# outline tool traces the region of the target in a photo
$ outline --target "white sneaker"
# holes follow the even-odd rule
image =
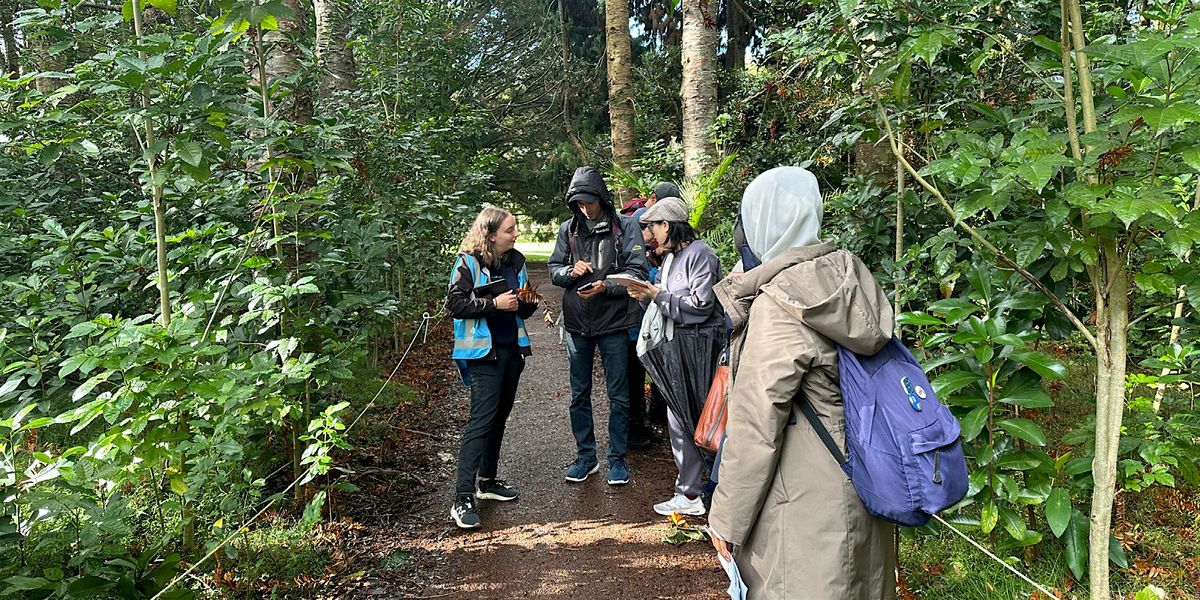
[[[674,513],[696,516],[704,515],[706,510],[699,496],[692,500],[681,494],[675,494],[670,500],[653,505],[653,509],[658,515],[668,516]]]

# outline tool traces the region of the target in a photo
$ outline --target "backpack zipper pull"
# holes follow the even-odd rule
[[[940,472],[940,450],[934,450],[934,466],[933,483],[938,484],[942,484],[942,478]]]

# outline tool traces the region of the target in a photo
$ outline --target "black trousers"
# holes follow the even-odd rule
[[[646,402],[645,393],[646,371],[637,355],[637,349],[636,340],[629,342],[627,358],[627,371],[629,386],[629,432],[630,436],[639,435],[645,435],[649,429],[646,417]]]
[[[467,368],[471,379],[470,416],[462,437],[457,473],[456,492],[460,494],[474,493],[476,487],[476,476],[482,479],[496,478],[500,450],[507,419],[513,407],[520,376],[524,367],[524,358],[516,345],[494,347],[495,360],[483,359],[469,361]]]

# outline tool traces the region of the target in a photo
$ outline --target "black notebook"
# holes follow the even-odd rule
[[[476,298],[493,298],[511,290],[506,280],[502,279],[498,279],[477,287],[473,291]]]

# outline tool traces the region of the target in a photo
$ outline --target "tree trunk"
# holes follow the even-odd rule
[[[297,43],[291,40],[304,40],[306,31],[306,15],[299,0],[282,0],[282,4],[294,11],[291,18],[278,20],[278,29],[264,32],[262,40],[267,44],[265,65],[268,84],[274,85],[300,72],[301,64],[301,50]],[[276,109],[284,112],[278,116],[299,124],[309,123],[313,114],[312,93],[303,82],[294,82],[291,95],[287,103],[275,103]]]
[[[574,115],[572,98],[574,93],[570,84],[570,72],[571,56],[569,39],[567,29],[568,18],[565,4],[566,0],[558,0],[559,27],[562,63],[562,80],[560,86],[560,92],[562,96],[562,112],[564,126],[568,139],[575,148],[578,154],[579,161],[584,164],[591,164],[590,153],[583,144],[573,125]]]
[[[314,0],[315,24],[315,47],[320,75],[320,97],[327,98],[335,92],[353,89],[356,70],[352,49],[347,43],[349,32],[349,16],[350,8],[344,0]]]
[[[1089,574],[1091,600],[1106,600],[1110,599],[1109,572],[1109,546],[1121,425],[1125,401],[1129,276],[1125,258],[1119,250],[1115,238],[1107,237],[1100,241],[1098,263],[1090,268],[1095,295],[1097,328],[1096,445],[1092,468],[1094,483],[1091,508],[1089,536]]]
[[[608,93],[613,162],[614,166],[626,172],[632,171],[632,162],[636,154],[631,67],[631,44],[629,28],[629,10],[627,0],[605,0],[605,21]],[[633,190],[623,187],[617,191],[618,207],[632,196]]]
[[[0,38],[4,46],[2,72],[9,77],[15,79],[19,77],[19,53],[12,24],[14,9],[12,3],[7,0],[0,0]]]
[[[717,72],[716,65],[717,31],[715,16],[715,6],[711,0],[689,0],[681,3],[683,8],[683,37],[681,49],[682,75],[683,130],[684,178],[685,183],[694,181],[713,167],[716,157],[716,150],[711,138],[711,131],[716,119]]]
[[[723,58],[723,66],[728,70],[745,70],[745,52],[754,29],[754,21],[744,0],[727,0],[726,16],[727,44],[726,51]]]
[[[52,41],[48,35],[30,35],[36,32],[25,31],[29,56],[33,65],[33,70],[37,72],[55,72],[62,71],[64,66],[59,56],[52,55],[49,51]],[[59,78],[45,77],[38,77],[35,81],[35,86],[38,91],[44,94],[49,94],[65,85],[65,80]]]
[[[1089,536],[1089,588],[1091,600],[1109,600],[1111,596],[1109,565],[1109,545],[1121,427],[1125,402],[1125,380],[1126,376],[1129,278],[1127,257],[1119,251],[1117,238],[1110,235],[1099,238],[1097,263],[1088,269],[1094,287],[1097,326],[1095,343],[1097,356],[1095,451],[1092,468],[1094,484],[1090,513]],[[1093,133],[1098,129],[1089,61],[1085,49],[1087,45],[1079,0],[1063,0],[1060,7],[1067,12],[1061,19],[1068,21],[1078,79],[1084,134]],[[1092,152],[1093,146],[1089,144],[1083,148],[1084,158]],[[1097,177],[1092,173],[1088,178],[1093,184]]]

